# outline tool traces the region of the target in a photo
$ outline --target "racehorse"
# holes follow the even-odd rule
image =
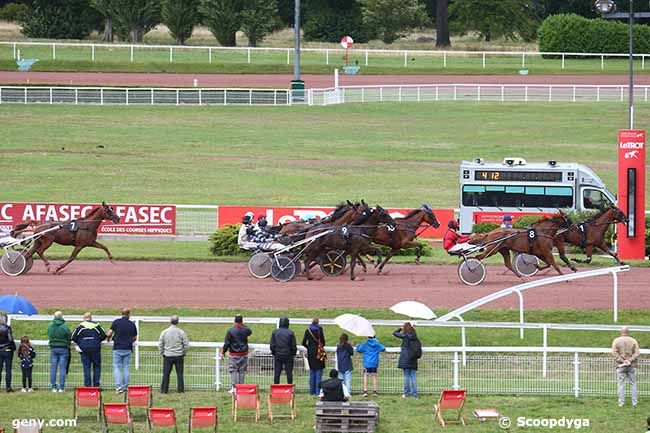
[[[587,258],[586,260],[574,259],[572,260],[578,263],[591,263],[593,251],[596,248],[613,257],[620,266],[624,264],[619,258],[617,254],[609,249],[605,243],[605,235],[609,225],[619,223],[628,224],[628,219],[622,210],[612,204],[604,208],[597,214],[581,222],[572,225],[567,229],[561,230],[556,234],[555,243],[559,253],[560,258],[570,267],[576,270],[565,255],[564,242],[584,248]],[[539,269],[545,269],[545,267]]]
[[[420,233],[427,228],[426,226],[418,233],[418,229],[424,223],[437,229],[440,225],[435,215],[428,205],[424,204],[421,208],[415,209],[402,218],[395,218],[395,223],[394,230],[390,231],[388,226],[383,225],[378,227],[372,242],[382,245],[390,247],[390,251],[381,262],[376,265],[378,268],[377,273],[381,274],[384,266],[399,250],[409,248],[416,248],[416,263],[419,264],[422,253],[422,246],[414,241]]]
[[[561,229],[568,229],[571,224],[566,215],[562,211],[551,217],[545,217],[527,229],[508,229],[502,228],[493,230],[484,236],[474,238],[469,242],[474,243],[481,238],[481,243],[485,245],[485,251],[475,257],[480,261],[497,253],[501,254],[504,260],[504,265],[517,276],[522,278],[512,266],[510,255],[510,251],[524,253],[536,256],[548,265],[553,267],[562,276],[562,272],[554,259],[552,253],[557,232]]]
[[[313,279],[310,274],[310,265],[318,259],[324,252],[332,250],[342,250],[347,252],[351,256],[350,273],[350,279],[355,280],[354,270],[360,254],[370,250],[372,239],[380,225],[385,225],[394,228],[395,222],[388,212],[379,206],[378,206],[366,215],[361,215],[357,217],[353,223],[357,225],[335,226],[327,226],[306,232],[306,236],[314,235],[323,230],[331,229],[334,231],[317,239],[304,250],[304,266],[307,277],[309,280]]]
[[[54,273],[59,275],[63,269],[76,258],[80,251],[86,247],[92,247],[104,250],[111,262],[113,258],[110,252],[106,246],[96,241],[98,228],[102,221],[109,220],[119,224],[120,219],[114,212],[113,208],[102,202],[102,205],[93,209],[87,216],[66,223],[56,222],[48,222],[40,225],[33,230],[35,234],[42,232],[52,227],[62,224],[62,228],[48,233],[44,233],[41,237],[37,238],[32,246],[26,255],[27,258],[32,257],[34,253],[38,254],[45,264],[48,272],[50,272],[50,264],[43,253],[54,243],[74,247],[69,259],[57,268]]]
[[[304,220],[295,221],[270,227],[269,230],[277,233],[291,235],[316,226],[323,224],[341,225],[350,224],[362,211],[359,203],[354,204],[348,200],[346,203],[339,204],[333,212],[325,218],[312,222],[302,221]]]

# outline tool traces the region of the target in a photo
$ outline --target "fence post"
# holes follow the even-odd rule
[[[620,86],[620,100],[621,102],[625,99],[624,98],[623,86]]]
[[[95,44],[92,44],[91,49],[91,54],[92,60],[94,63],[95,59]]]
[[[418,86],[417,89],[417,102],[420,102],[420,86]],[[436,89],[437,91],[437,87],[436,85]]]
[[[274,90],[274,95],[273,104],[274,106],[277,105],[277,90],[278,89]]]
[[[466,329],[463,325],[461,328],[461,336],[462,356],[462,362],[464,367],[466,367]]]
[[[574,355],[574,359],[573,363],[574,367],[574,394],[575,398],[579,397],[580,388],[579,383],[580,385],[579,378],[580,373],[579,370],[580,363],[579,360],[579,354],[576,352]]]
[[[251,62],[251,49],[252,48],[248,47],[247,52],[247,59],[249,65]]]
[[[439,87],[437,84],[435,87],[435,100],[438,101],[439,99]],[[419,86],[418,89],[419,91]]]
[[[173,48],[174,47],[170,46],[169,51],[169,62],[172,63],[173,63]]]
[[[482,57],[482,66],[484,70],[486,67],[486,52],[483,52]]]
[[[402,89],[401,85],[398,89],[398,101],[401,102],[402,102]]]
[[[408,62],[407,59],[407,51],[404,51],[404,67],[407,67]]]
[[[524,97],[525,102],[528,102],[528,87],[526,84],[524,87],[525,99]]]
[[[209,47],[209,64],[213,63],[212,62],[212,47]]]
[[[326,65],[329,65],[329,49],[326,49]]]
[[[150,90],[150,101],[151,105],[154,105],[154,90],[152,87]]]
[[[604,68],[604,55],[601,55],[601,70],[605,69]]]
[[[457,99],[457,87],[455,84],[453,87],[453,100],[456,101]]]
[[[505,101],[504,86],[505,85],[501,85],[501,101],[503,102]]]
[[[600,86],[597,86],[597,102],[600,102]]]
[[[453,383],[452,388],[455,389],[460,389],[459,382],[459,365],[458,352],[454,352],[453,367]]]
[[[0,104],[2,104],[2,87],[0,87]]]
[[[140,352],[138,343],[140,332],[140,323],[139,319],[136,319],[135,322],[136,330],[138,334],[138,336],[135,343],[134,352],[135,361],[134,363],[136,371],[137,369],[138,371],[140,362],[139,356]],[[128,94],[128,89],[127,91],[127,96]]]
[[[542,374],[545,379],[547,375],[547,358],[548,336],[548,328],[545,324],[543,327],[543,348],[542,370]]]
[[[642,55],[642,69],[645,69],[645,55]]]
[[[179,89],[176,89],[176,104],[178,107],[179,103]]]
[[[215,350],[215,383],[216,391],[219,391],[221,383],[220,382],[220,367],[221,361],[220,350],[218,346]]]
[[[224,106],[227,105],[227,89],[224,89],[224,99],[223,104]]]
[[[27,104],[27,87],[25,87],[24,90],[24,104]]]
[[[613,298],[613,318],[614,322],[618,322],[618,280],[617,273],[615,272],[611,272],[613,279],[613,291],[614,289]]]
[[[561,68],[564,69],[565,69],[565,55],[563,52],[562,57],[562,64]]]
[[[447,52],[445,51],[443,51],[443,68],[446,68],[447,66]]]
[[[132,44],[130,47],[130,60],[132,64],[134,60],[134,48]]]
[[[478,85],[477,94],[477,101],[480,101],[481,99],[481,87],[482,86]]]
[[[202,89],[198,89],[199,103],[199,105],[202,105]]]
[[[290,63],[290,49],[287,49],[287,65],[291,64]]]
[[[13,46],[13,59],[16,60],[16,57],[17,45],[14,41]]]
[[[104,97],[103,90],[105,89],[101,88],[100,89],[100,105],[104,105]]]
[[[380,102],[383,102],[383,87],[380,87],[379,91],[380,93],[379,92],[380,98]]]
[[[52,45],[52,52],[53,60],[56,60],[56,45],[54,42]]]
[[[644,89],[645,97],[645,102],[649,101],[648,100],[648,88],[647,85]]]
[[[252,105],[252,89],[249,89],[249,105]]]
[[[576,102],[576,86],[574,85],[572,89],[572,102]]]
[[[368,66],[368,50],[365,50],[365,66]]]
[[[363,86],[361,89],[361,101],[362,103],[365,102],[365,89]]]
[[[522,68],[525,68],[525,54],[527,53],[523,52],[522,53]]]
[[[129,106],[129,90],[127,87],[126,92],[126,96],[125,94],[126,98],[125,105]]]
[[[548,100],[550,103],[552,100],[552,88],[550,84],[548,87],[549,91]]]

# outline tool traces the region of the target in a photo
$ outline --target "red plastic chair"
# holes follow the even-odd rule
[[[232,412],[235,423],[238,417],[238,409],[255,409],[255,420],[258,421],[260,417],[260,400],[258,390],[258,386],[255,384],[236,384],[234,393],[232,396]]]
[[[438,420],[441,426],[444,427],[449,423],[459,423],[465,426],[467,422],[463,413],[466,396],[466,390],[443,390],[437,404],[434,405],[434,415]],[[444,418],[442,414],[443,410],[452,410],[456,412],[456,417],[449,419]]]
[[[214,433],[218,432],[217,431],[218,417],[217,407],[195,407],[190,409],[189,422],[189,433],[192,433],[194,427],[195,428],[212,427]]]
[[[274,417],[290,417],[293,421],[296,416],[296,412],[294,388],[294,384],[272,384],[270,387],[270,391],[268,397],[268,416],[269,420],[273,420]],[[290,409],[290,413],[281,415],[273,415],[273,405],[288,405]]]
[[[148,408],[148,422],[149,432],[152,428],[161,427],[174,427],[174,432],[178,433],[175,412],[173,408]]]
[[[101,418],[101,406],[102,400],[101,393],[98,387],[77,387],[73,397],[73,418],[76,420],[78,416],[77,411],[79,407],[92,407],[97,409],[97,421],[99,422]]]
[[[131,417],[128,405],[125,403],[104,403],[103,405],[104,433],[109,433],[109,424],[118,425],[127,425],[130,433],[133,433],[133,421]]]
[[[141,385],[137,386],[128,386],[127,391],[125,395],[125,401],[129,407],[129,411],[133,407],[142,407],[147,409],[151,408],[153,401],[151,386],[147,385]]]

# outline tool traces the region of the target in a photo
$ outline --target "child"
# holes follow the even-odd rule
[[[354,351],[353,347],[349,344],[349,338],[347,334],[343,333],[340,337],[336,350],[337,366],[339,374],[338,378],[344,381],[348,391],[351,392],[351,376],[353,368],[352,359]]]
[[[36,353],[30,343],[28,336],[24,336],[21,338],[21,342],[18,355],[21,361],[22,377],[22,392],[33,392],[32,385],[32,378],[33,360],[36,355]]]
[[[356,347],[356,351],[363,354],[364,377],[363,378],[363,396],[368,397],[368,377],[371,376],[373,380],[373,395],[378,396],[377,385],[377,371],[379,363],[379,353],[386,350],[384,346],[374,337],[368,337],[366,342],[361,344]]]

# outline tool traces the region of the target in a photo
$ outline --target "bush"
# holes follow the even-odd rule
[[[23,28],[22,31],[25,36],[33,38],[62,39],[83,39],[102,24],[102,18],[97,11],[92,8],[87,0],[34,0],[31,9],[24,15],[18,18]]]
[[[26,4],[18,3],[8,3],[2,8],[0,8],[0,20],[11,22],[17,22],[23,19],[29,12],[29,8]]]
[[[242,251],[240,249],[237,241],[240,225],[226,225],[211,235],[209,240],[211,243],[210,251],[217,256],[235,256],[242,255]]]
[[[433,249],[430,244],[430,243],[424,240],[418,239],[415,242],[422,247],[422,256],[433,256]],[[395,256],[416,256],[416,248],[408,248],[400,250]],[[381,251],[383,256],[386,256],[391,249],[385,246],[380,246]]]
[[[607,53],[627,53],[629,48],[628,25],[620,22],[612,22],[601,19],[595,19],[591,20],[574,14],[561,14],[547,17],[542,23],[538,30],[539,50],[543,52]],[[634,25],[634,44],[636,52],[650,52],[650,27],[643,25]]]
[[[339,42],[342,36],[347,35],[351,36],[355,43],[365,43],[371,38],[371,34],[367,31],[362,22],[362,17],[360,8],[352,8],[349,10],[337,11],[325,9],[318,13],[308,16],[303,27],[305,41],[332,42]]]
[[[523,216],[517,219],[513,224],[513,228],[522,229],[529,228],[527,227],[531,226],[539,221],[539,220],[544,217],[540,215],[526,215],[528,216]]]
[[[483,222],[485,223],[474,224],[472,228],[472,233],[474,234],[487,233],[500,227],[500,225],[495,223]]]

